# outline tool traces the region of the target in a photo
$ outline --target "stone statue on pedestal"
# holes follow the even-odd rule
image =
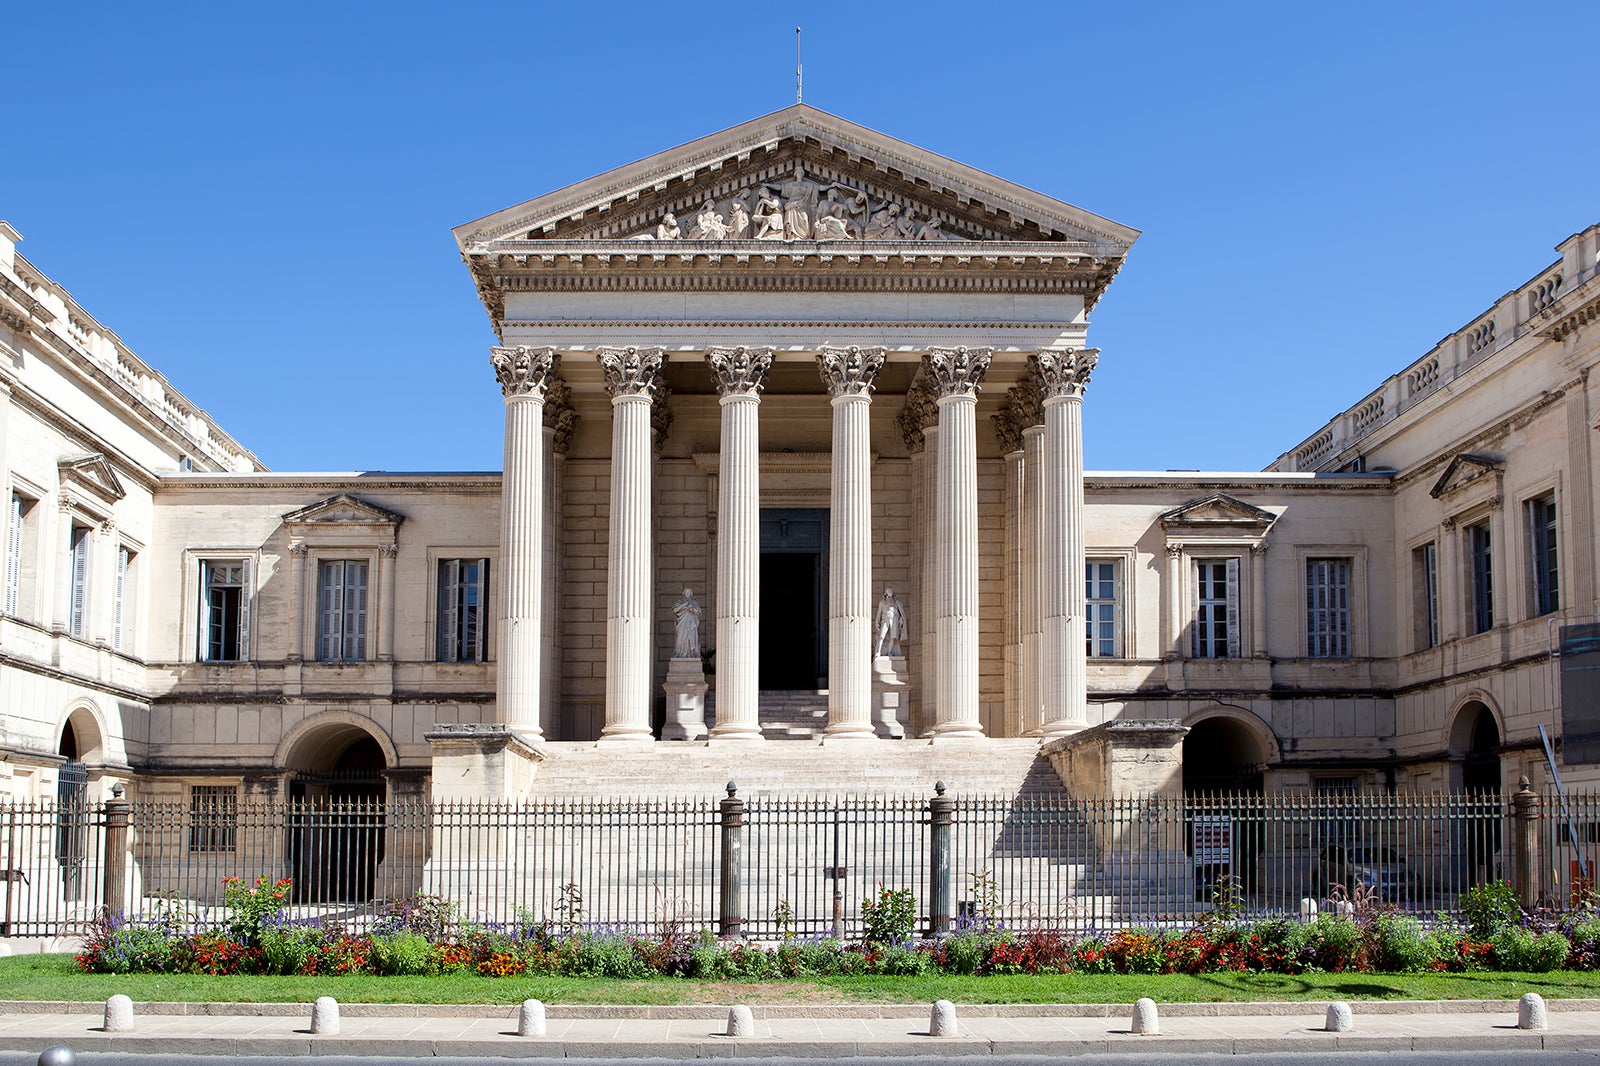
[[[695,599],[691,588],[684,588],[682,597],[673,605],[676,631],[673,658],[691,658],[698,661],[701,657],[699,630],[702,613],[702,608]]]
[[[875,655],[893,657],[902,656],[901,641],[907,639],[908,633],[904,608],[892,587],[886,587],[877,608],[875,619]]]

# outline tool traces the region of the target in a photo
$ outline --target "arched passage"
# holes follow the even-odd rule
[[[279,750],[280,764],[290,771],[289,796],[291,802],[289,856],[296,900],[305,903],[363,902],[371,898],[376,871],[385,853],[385,772],[392,764],[393,746],[376,724],[348,712],[331,712],[306,721],[284,738]]]
[[[1184,737],[1182,755],[1184,792],[1239,792],[1260,794],[1263,790],[1263,772],[1270,756],[1257,731],[1234,715],[1214,714],[1201,717],[1190,724],[1190,732]]]
[[[1452,726],[1449,749],[1452,760],[1460,762],[1460,790],[1469,793],[1498,793],[1502,787],[1500,759],[1498,750],[1502,743],[1500,728],[1494,712],[1482,700],[1471,700],[1461,707]]]

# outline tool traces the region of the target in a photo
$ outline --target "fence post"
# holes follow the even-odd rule
[[[116,914],[124,912],[127,877],[127,844],[130,815],[129,803],[124,797],[124,785],[119,782],[113,786],[111,799],[104,803],[105,820],[102,903],[108,913]]]
[[[745,802],[738,798],[736,784],[731,780],[726,785],[727,797],[720,802],[721,852],[721,884],[719,918],[719,935],[723,937],[736,937],[742,935],[741,874],[742,842],[745,808]]]
[[[930,824],[931,829],[930,852],[929,935],[937,939],[951,929],[951,840],[954,800],[945,796],[946,786],[942,780],[935,783],[935,795],[929,802]]]
[[[1541,816],[1539,796],[1533,792],[1528,776],[1524,775],[1519,779],[1519,790],[1512,796],[1513,814],[1513,885],[1523,905],[1531,909],[1536,905],[1540,893],[1537,873],[1539,865],[1538,823]]]

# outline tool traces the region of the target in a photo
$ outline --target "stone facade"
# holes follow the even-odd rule
[[[1551,627],[1596,613],[1594,445],[1598,226],[1563,241],[1560,259],[1259,474],[1083,472],[1079,410],[1121,356],[1089,347],[1088,315],[1135,240],[1137,231],[799,105],[460,227],[455,236],[499,338],[483,383],[506,398],[505,475],[272,474],[14,251],[16,233],[0,226],[0,463],[6,478],[7,601],[0,610],[0,794],[53,798],[62,764],[83,765],[95,794],[122,780],[139,796],[185,800],[198,787],[240,787],[243,795],[464,795],[461,772],[507,800],[540,792],[556,764],[577,765],[617,746],[744,745],[751,766],[779,739],[872,746],[890,761],[922,745],[1039,736],[1068,782],[1115,784],[1158,732],[1179,766],[1151,788],[1477,787],[1543,773],[1538,726],[1561,732]],[[701,740],[662,741],[669,672],[707,707]],[[903,660],[873,657],[873,609],[886,586],[905,602]],[[702,663],[674,660],[673,605],[691,587],[702,607]],[[835,787],[825,758],[790,787]],[[1568,781],[1600,780],[1592,767],[1569,765]]]

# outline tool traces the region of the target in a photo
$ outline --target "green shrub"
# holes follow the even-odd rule
[[[374,935],[371,941],[371,966],[374,972],[381,975],[422,975],[437,972],[439,965],[434,943],[420,933],[405,931]]]
[[[1522,911],[1516,890],[1503,879],[1472,887],[1459,897],[1459,905],[1471,936],[1481,940],[1491,939],[1495,934],[1508,926],[1521,924]]]
[[[911,938],[916,920],[915,898],[910,890],[892,890],[880,884],[877,896],[862,901],[863,940],[868,944],[901,945]]]
[[[1435,957],[1434,949],[1425,934],[1421,922],[1414,918],[1391,914],[1381,914],[1374,919],[1367,933],[1367,954],[1370,967],[1379,972],[1417,972],[1427,969]]]
[[[930,955],[926,952],[902,946],[896,946],[885,949],[873,968],[874,972],[885,975],[910,976],[925,974],[933,967]]]
[[[1554,932],[1536,935],[1523,928],[1508,925],[1502,928],[1490,938],[1497,966],[1502,970],[1524,972],[1548,972],[1559,968],[1565,963],[1572,946],[1565,936]]]
[[[77,957],[79,968],[89,972],[117,974],[163,972],[173,965],[175,939],[162,927],[140,924],[122,924],[117,920],[104,922],[86,944],[84,952]]]
[[[245,946],[258,946],[264,928],[279,914],[290,898],[291,880],[286,878],[273,882],[263,875],[248,885],[239,878],[224,878],[224,904],[230,914],[224,930],[229,940]]]
[[[559,951],[558,972],[564,976],[634,979],[651,976],[651,972],[635,952],[631,941],[623,937],[584,932],[573,936],[562,945]]]
[[[1301,967],[1301,956],[1311,938],[1310,927],[1294,918],[1267,919],[1253,924],[1247,929],[1253,950],[1250,968],[1278,972],[1298,972]]]
[[[295,975],[305,971],[309,960],[317,954],[322,944],[323,936],[319,928],[303,926],[270,927],[263,930],[260,942],[263,972],[276,975]]]
[[[1348,916],[1324,911],[1308,926],[1307,947],[1311,949],[1316,966],[1329,972],[1339,972],[1360,967],[1363,937],[1360,927]]]

